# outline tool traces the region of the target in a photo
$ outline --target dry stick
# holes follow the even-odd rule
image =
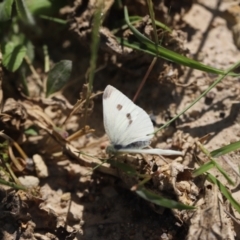
[[[156,26],[155,22],[155,18],[153,8],[152,2],[151,0],[147,0],[148,8],[149,8],[149,12],[154,32],[155,44],[156,49],[157,57],[154,57],[144,77],[135,95],[133,99],[133,102],[135,102],[137,97],[139,94],[139,93],[143,87],[145,83],[157,60],[158,54],[159,56],[158,47],[158,39]]]
[[[15,182],[16,184],[20,185],[20,188],[23,188],[22,185],[18,179],[15,175],[11,168],[10,164],[6,161],[8,160],[3,157],[2,159],[8,171],[12,178]],[[0,132],[0,136],[2,136],[2,137],[16,146],[17,146],[17,149],[20,149],[21,152],[24,153],[23,151],[17,143],[15,141],[15,145],[14,143],[14,140],[2,132]],[[22,169],[22,168],[20,164],[16,158],[15,157],[11,159],[17,168],[17,169],[21,171]],[[10,147],[10,151],[12,150]],[[13,154],[11,151],[10,154],[11,152],[13,156]]]
[[[47,73],[49,72],[50,68],[49,57],[48,53],[48,49],[46,45],[43,46],[44,60],[44,72]],[[43,80],[43,90],[45,94],[47,90],[47,76],[45,76]]]
[[[95,131],[94,129],[90,129],[90,128],[87,124],[86,126],[74,133],[66,138],[66,140],[70,142],[71,141],[75,139],[80,137],[89,133],[93,133]]]
[[[16,184],[21,186],[22,184],[21,183],[12,170],[10,165],[5,159],[4,161],[5,165],[12,178],[15,182]]]
[[[72,203],[72,196],[69,200],[69,202],[67,210],[66,218],[64,226],[65,230],[67,228],[69,215],[70,215],[70,211]]]
[[[69,119],[79,108],[83,106],[86,101],[86,99],[81,102],[78,101],[75,105],[72,111],[66,118],[62,125],[65,125],[66,123]],[[89,100],[90,100],[97,96],[102,94],[102,92],[98,93],[97,93],[91,96],[90,96]]]
[[[43,45],[44,60],[44,72],[47,73],[50,69],[50,65],[49,58],[48,49],[47,45]]]
[[[29,58],[27,57],[29,56],[25,56],[24,58],[30,69],[37,81],[40,86],[42,86],[42,82],[40,77],[33,66]]]
[[[240,225],[240,221],[230,213],[228,211],[224,210],[224,211],[233,221],[239,225]]]
[[[143,87],[149,75],[152,70],[154,65],[155,65],[157,58],[158,57],[154,57],[145,75],[144,76],[144,77],[135,95],[133,99],[133,102],[135,102],[137,97],[139,94],[139,93]]]
[[[0,132],[0,136],[9,141],[10,141],[17,150],[21,156],[24,160],[28,159],[28,157],[22,149],[18,144],[17,142],[16,142],[10,137],[2,132]],[[18,158],[14,158],[12,159],[11,159],[18,170],[20,171],[22,170],[22,166],[21,165],[17,159]]]
[[[14,164],[16,166],[18,170],[18,171],[22,171],[24,168],[24,167],[20,165],[18,160],[15,156],[13,152],[12,148],[9,144],[8,149],[8,153],[10,158]],[[16,165],[17,163],[17,166]]]

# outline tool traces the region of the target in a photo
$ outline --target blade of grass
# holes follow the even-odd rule
[[[208,165],[210,166],[212,164],[216,167],[219,172],[223,175],[228,182],[229,184],[234,185],[234,181],[230,178],[226,172],[215,160],[215,159],[212,158],[209,151],[199,142],[197,142],[197,145],[201,150],[210,160],[211,164]],[[199,169],[198,172],[202,172],[203,170],[201,168],[202,166],[200,167],[200,171]],[[205,168],[206,170],[206,166],[202,167]]]
[[[158,48],[158,41],[159,43],[158,38],[157,31],[155,21],[155,15],[153,9],[153,5],[151,0],[147,0],[149,12],[151,20],[151,21],[153,28],[154,37],[155,41],[155,45],[157,56],[159,55]]]
[[[218,170],[225,178],[228,182],[229,184],[234,185],[234,182],[228,175],[221,167],[217,162],[212,159],[210,160],[212,161],[210,161],[205,164],[201,166],[193,172],[193,176],[196,177],[202,174],[207,173],[211,168],[216,167]]]
[[[214,161],[215,165],[218,170],[225,178],[228,182],[229,184],[234,186],[235,185],[233,180],[230,178],[226,172],[216,161],[212,159],[212,161]]]
[[[236,68],[240,65],[240,61],[238,62],[232,66],[225,72],[224,71],[224,75],[218,77],[218,79],[206,90],[188,106],[177,115],[161,127],[154,132],[154,134],[156,133],[170,124],[174,121],[180,116],[183,114],[195,104],[203,97],[222,80],[225,76],[229,75],[229,74],[232,70]]]
[[[23,89],[22,89],[25,95],[28,96],[29,96],[29,91],[27,82],[26,77],[26,71],[25,67],[24,69],[22,68],[20,72],[20,76]]]
[[[159,46],[158,45],[158,49],[159,57],[160,57],[169,61],[171,61],[192,68],[211,73],[220,74],[224,74],[224,71],[202,64],[196,61],[176,53],[163,47]],[[149,53],[155,56],[157,56],[156,50],[155,47],[155,43],[153,42],[142,34],[135,28],[132,25],[129,20],[128,12],[126,6],[124,8],[124,14],[125,20],[128,26],[140,42],[141,43],[133,42],[134,41],[129,42],[128,40],[123,40],[118,38],[119,42],[124,44],[126,46],[136,49],[140,50],[144,50]],[[234,76],[238,76],[238,74],[232,73],[229,75]],[[145,48],[142,47],[143,43],[145,46]]]
[[[96,11],[94,15],[93,26],[91,40],[91,57],[90,62],[89,81],[89,94],[91,94],[92,90],[93,82],[96,68],[97,54],[99,46],[99,31],[101,24],[101,14],[103,6],[103,1],[99,1],[101,2]]]
[[[196,208],[195,207],[187,205],[177,202],[176,201],[165,198],[153,192],[142,187],[140,189],[136,190],[136,192],[139,196],[148,201],[160,206],[168,208],[184,209],[188,209],[192,210]]]
[[[128,25],[127,25],[125,20],[122,20],[117,23],[115,28],[111,31],[114,35],[116,33],[120,30],[124,30],[128,28]],[[171,32],[173,31],[168,27],[168,26],[163,23],[156,20],[154,20],[156,26],[157,26],[161,28],[166,31]],[[131,16],[130,15],[129,20],[131,23],[132,24],[134,24],[141,21],[143,18],[139,16]]]
[[[26,191],[27,189],[27,188],[21,185],[16,184],[11,182],[6,181],[0,178],[0,184],[5,185],[11,187],[15,189],[23,190]]]
[[[84,116],[85,116],[84,122],[86,125],[87,117],[87,113],[89,102],[90,97],[92,92],[93,84],[95,73],[96,67],[97,55],[99,47],[99,30],[102,23],[101,18],[102,10],[104,5],[104,1],[102,0],[98,1],[98,3],[99,3],[95,11],[93,19],[92,31],[90,48],[91,52],[90,65],[89,69],[88,86],[88,92],[86,100],[85,112]]]
[[[232,143],[223,147],[219,148],[215,150],[210,153],[212,157],[218,157],[222,155],[226,154],[230,152],[235,151],[240,149],[240,141],[239,141]]]
[[[44,15],[40,15],[40,18],[51,21],[57,23],[64,25],[68,24],[67,23],[67,21],[63,19],[52,17],[51,17]]]
[[[214,167],[215,167],[215,164],[211,161],[208,162],[202,165],[197,169],[193,171],[192,175],[194,176],[192,177],[196,177],[201,175],[205,173]]]

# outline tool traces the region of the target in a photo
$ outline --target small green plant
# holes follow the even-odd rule
[[[72,70],[72,62],[68,60],[63,60],[56,64],[50,69],[49,58],[45,58],[45,72],[47,75],[47,79],[40,79],[32,64],[35,58],[35,48],[30,38],[23,29],[23,25],[27,30],[36,34],[38,34],[42,31],[37,26],[35,18],[39,18],[49,19],[45,14],[52,14],[57,11],[64,3],[57,4],[57,1],[52,1],[48,0],[42,1],[7,0],[4,0],[0,5],[0,25],[1,39],[0,37],[1,48],[3,55],[3,65],[8,71],[13,72],[19,71],[22,80],[23,90],[26,95],[29,95],[28,87],[26,81],[26,68],[28,67],[32,72],[36,78],[43,82],[43,90],[45,86],[45,96],[48,97],[55,92],[60,90],[65,85],[69,78]],[[51,17],[50,21],[60,22],[64,24],[67,22]],[[48,56],[45,45],[44,51],[44,55]]]

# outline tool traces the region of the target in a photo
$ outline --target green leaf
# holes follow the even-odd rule
[[[15,0],[16,6],[17,11],[18,15],[23,22],[30,25],[35,25],[35,21],[32,14],[31,14],[26,5],[25,0]]]
[[[51,94],[57,91],[58,91],[65,85],[69,78],[71,74],[72,68],[72,61],[68,60],[63,60],[58,63],[50,70],[48,74],[47,85],[47,90],[46,95],[47,97]]]
[[[16,33],[11,35],[11,42],[15,45],[24,45],[26,48],[26,54],[31,63],[33,62],[35,55],[34,49],[34,45],[32,43],[27,37],[27,36],[22,33]]]
[[[23,132],[26,134],[32,136],[37,136],[38,134],[38,133],[35,129],[31,128],[27,129]]]
[[[25,0],[25,2],[30,12],[35,15],[39,15],[43,14],[44,15],[53,16],[56,14],[58,14],[60,9],[66,5],[66,1],[54,0]]]
[[[8,42],[3,48],[3,64],[9,71],[13,72],[17,70],[20,66],[26,53],[26,48],[24,45],[20,44],[16,45],[12,42]]]
[[[25,48],[26,46],[27,51],[26,56],[27,54],[28,58],[30,61],[32,63],[35,57],[34,46],[30,40],[28,39],[27,38],[24,42]]]
[[[217,185],[219,188],[219,189],[223,195],[227,198],[233,207],[240,213],[240,206],[238,202],[233,198],[231,194],[219,180],[209,173],[207,175],[208,180],[213,183]]]
[[[4,1],[0,3],[0,22],[4,22],[10,20],[11,18],[12,10],[13,0],[4,0]]]
[[[173,200],[168,199],[160,196],[161,195],[158,195],[153,192],[142,187],[143,188],[138,189],[136,192],[139,196],[148,201],[160,206],[169,208],[186,209],[195,209],[195,207],[193,206],[186,205],[175,201]]]
[[[222,155],[226,154],[230,152],[235,151],[239,149],[240,149],[240,141],[238,141],[233,143],[232,143],[223,147],[219,148],[215,150],[210,153],[212,157],[218,157]]]

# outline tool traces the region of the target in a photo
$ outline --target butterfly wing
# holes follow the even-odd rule
[[[141,144],[141,142],[146,142],[150,141],[153,135],[148,135],[154,132],[153,125],[150,118],[146,112],[141,108],[134,104],[131,100],[118,90],[112,86],[108,85],[105,89],[103,95],[103,110],[104,124],[105,130],[110,140],[112,145],[116,146],[117,145],[121,147],[119,148],[138,142],[140,147],[144,147],[149,144]]]

